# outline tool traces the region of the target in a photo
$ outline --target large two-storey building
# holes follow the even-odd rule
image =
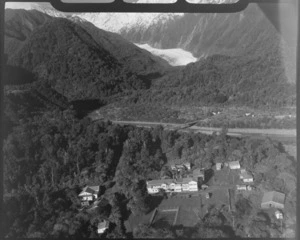
[[[151,194],[158,193],[160,189],[164,190],[167,192],[183,192],[188,191],[186,192],[198,191],[198,182],[192,178],[181,178],[179,179],[167,179],[155,180],[147,181],[147,189],[149,194]]]

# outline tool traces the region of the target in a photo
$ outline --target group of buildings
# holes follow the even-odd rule
[[[80,193],[78,195],[81,201],[81,206],[84,207],[90,206],[93,203],[95,203],[99,196],[99,185],[97,186],[88,186],[84,187]],[[103,219],[102,221],[98,223],[97,228],[97,233],[100,234],[104,233],[109,227],[109,221]]]
[[[199,181],[203,182],[204,180],[204,171],[203,171],[199,169],[194,169],[192,173],[188,177],[184,178],[180,177],[179,178],[175,177],[171,179],[162,179],[147,181],[147,190],[149,194],[153,194],[157,193],[161,190],[164,190],[166,192],[194,192],[198,191],[199,187]],[[172,164],[170,168],[174,171],[181,171],[182,169],[186,169],[187,171],[191,171],[191,167],[190,163],[185,163],[181,164]]]
[[[181,164],[171,164],[170,168],[174,172],[180,172],[185,169],[188,173],[188,177],[184,178],[180,177],[179,178],[177,174],[173,174],[174,178],[164,178],[157,180],[151,180],[146,182],[147,190],[149,194],[153,194],[157,193],[162,190],[166,192],[197,192],[202,186],[205,179],[205,175],[203,170],[198,168],[192,171],[190,163],[185,163]],[[275,215],[277,219],[283,219],[283,214],[279,209],[284,209],[285,194],[275,191],[272,191],[264,193],[261,204],[261,208],[264,209],[275,208],[276,210]],[[233,161],[226,163],[216,163],[216,170],[218,171],[222,169],[223,167],[227,167],[231,169],[240,170],[240,180],[246,185],[237,185],[237,190],[251,190],[254,188],[250,185],[254,180],[252,174],[245,169],[241,169],[239,161]],[[98,198],[99,192],[99,186],[87,186],[82,189],[78,196],[80,197],[82,207],[90,206],[93,202],[94,204]],[[104,233],[109,226],[109,222],[106,220],[104,220],[98,224],[98,234]]]

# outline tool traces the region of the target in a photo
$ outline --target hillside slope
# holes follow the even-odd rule
[[[52,18],[45,14],[42,14],[36,11],[14,10],[10,10],[6,16],[6,36],[5,49],[8,56],[8,63],[12,65],[19,66],[38,75],[38,79],[44,79],[49,83],[59,92],[72,100],[96,98],[108,96],[121,92],[127,89],[135,89],[148,88],[153,77],[162,75],[169,66],[166,62],[137,47],[133,44],[128,42],[118,35],[101,30],[86,21],[72,21],[62,18]],[[26,37],[21,38],[14,33],[20,28],[24,28],[26,33]],[[27,24],[24,26],[24,17],[25,15]],[[18,48],[10,48],[14,43]],[[27,25],[31,27],[26,31]],[[35,21],[39,24],[33,25]]]

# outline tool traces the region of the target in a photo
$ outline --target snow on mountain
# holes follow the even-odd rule
[[[66,13],[62,12],[59,11],[52,7],[53,6],[49,3],[43,3],[25,2],[17,2],[19,3],[12,2],[8,2],[5,4],[5,8],[17,9],[36,10],[47,14],[54,17],[66,17],[67,15]]]
[[[148,51],[154,55],[158,56],[166,60],[170,65],[175,66],[181,66],[186,65],[190,63],[198,61],[197,60],[197,58],[196,58],[189,52],[179,48],[169,49],[160,49],[154,48],[147,44],[134,44],[137,46]]]
[[[78,16],[92,23],[96,26],[104,30],[113,32],[120,33],[122,29],[126,28],[130,28],[139,27],[147,28],[151,25],[158,23],[163,24],[171,20],[184,15],[183,13],[82,13],[78,14],[76,13],[71,16]]]
[[[175,0],[139,0],[135,3],[155,3],[153,4],[162,3],[174,3],[177,1]]]
[[[234,3],[240,1],[238,0],[186,0],[187,2],[192,3],[208,4],[215,4]]]

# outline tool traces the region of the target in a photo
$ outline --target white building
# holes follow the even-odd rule
[[[222,163],[216,163],[216,170],[221,170],[222,166]]]
[[[198,191],[198,183],[192,178],[183,178],[181,179],[167,179],[155,180],[147,181],[147,189],[149,194],[153,194],[158,193],[161,188],[167,192],[173,192],[192,191]]]
[[[185,162],[181,164],[171,164],[170,166],[172,170],[177,170],[184,169],[191,170],[191,164],[189,162]]]
[[[237,190],[245,190],[246,191],[247,190],[247,186],[245,185],[237,185],[236,188],[237,186]]]
[[[277,219],[283,219],[283,213],[281,211],[277,210],[276,212],[275,210],[275,215]]]
[[[252,175],[244,169],[241,169],[240,179],[244,182],[247,183],[252,183],[254,180]]]
[[[109,224],[109,222],[105,220],[104,220],[98,224],[97,233],[100,234],[104,233],[107,228],[108,230]]]
[[[228,162],[228,165],[230,169],[240,169],[240,165],[239,161],[230,161],[232,162]]]
[[[84,188],[83,189],[78,196],[80,197],[82,201],[95,201],[93,200],[97,199],[99,191],[99,186],[87,186]]]
[[[248,185],[236,185],[237,189],[238,190],[251,191],[252,189],[252,187]]]

